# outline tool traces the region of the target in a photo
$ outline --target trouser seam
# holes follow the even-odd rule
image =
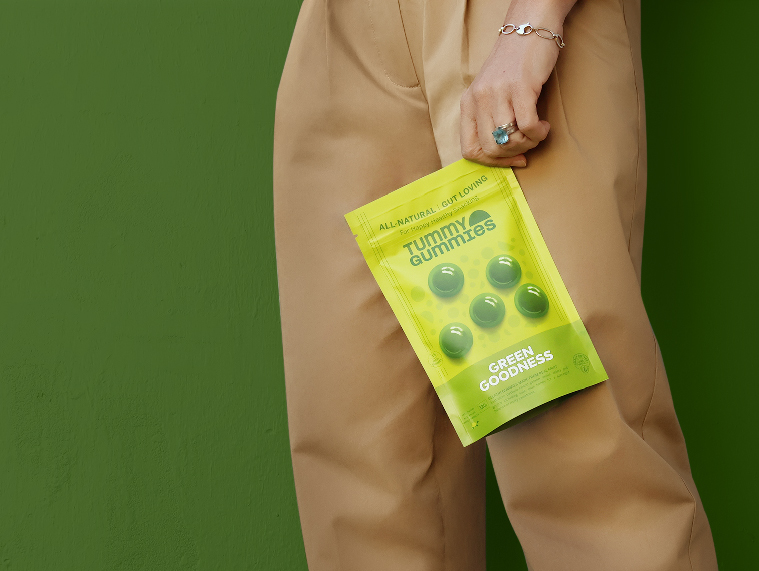
[[[633,81],[635,89],[637,108],[637,149],[635,179],[635,190],[633,195],[632,208],[627,243],[628,251],[630,251],[631,247],[636,211],[637,198],[639,193],[641,156],[640,148],[641,126],[642,119],[641,114],[641,98],[640,94],[638,72],[635,65],[634,55],[632,49],[632,43],[627,25],[627,19],[624,0],[620,0],[620,2],[630,54],[630,60],[633,70]]]
[[[656,381],[658,373],[657,345],[657,341],[652,332],[653,347],[654,369],[654,379],[651,397],[644,416],[643,420],[641,424],[641,436],[645,442],[644,428],[648,415],[651,409],[656,389],[657,382]]]
[[[639,193],[641,154],[640,149],[641,127],[641,98],[639,85],[640,79],[636,68],[631,40],[627,23],[625,0],[619,0],[623,17],[633,71],[635,91],[638,110],[637,133],[638,144],[637,151],[635,181],[635,191],[633,197],[632,210],[627,245],[629,252],[631,247],[638,193]],[[693,502],[693,512],[688,543],[688,560],[691,571],[693,571],[691,552],[698,505],[697,501],[687,484],[678,471],[673,466],[673,469],[678,476]],[[641,436],[645,443],[644,427],[652,406],[657,386],[659,363],[657,355],[660,351],[658,341],[652,331],[652,335],[654,342],[654,385],[650,401],[641,426]],[[660,458],[661,454],[652,447]]]
[[[651,399],[647,408],[641,427],[641,437],[646,442],[644,431],[645,424],[653,402],[657,386],[659,363],[657,356],[659,351],[658,340],[654,337],[652,331],[652,335],[654,342],[654,386],[652,392]],[[688,546],[688,560],[691,571],[693,571],[693,565],[691,555],[691,550],[697,510],[697,501],[687,484],[677,470],[673,468],[691,498],[693,505],[693,511]],[[656,454],[666,462],[658,451],[651,447]]]
[[[421,83],[418,72],[416,63],[412,54],[410,44],[408,38],[408,34],[406,30],[406,25],[405,20],[403,15],[403,11],[399,0],[398,1],[398,9],[401,21],[402,28],[404,33],[404,37],[407,49],[409,53],[409,60],[414,70],[416,81],[416,85],[410,87],[417,87],[421,88]]]
[[[417,89],[421,88],[416,66],[413,61],[404,22],[399,0],[397,4],[406,46],[411,64],[415,74],[416,84],[412,85],[406,85],[399,83],[392,78],[388,66],[387,62],[383,56],[381,51],[374,21],[373,11],[371,5],[371,0],[368,1],[368,13],[372,35],[379,60],[382,66],[384,74],[389,81],[396,86],[405,89]]]
[[[439,406],[434,406],[435,411],[433,420],[432,449],[432,455],[431,464],[432,474],[437,490],[437,498],[439,510],[442,540],[442,571],[447,570],[446,541],[446,530],[443,504],[442,489],[437,474],[436,453],[436,438],[438,430]],[[436,398],[436,392],[432,390],[432,395],[433,403]]]

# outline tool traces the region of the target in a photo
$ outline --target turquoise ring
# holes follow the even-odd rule
[[[518,130],[518,127],[516,121],[511,122],[497,127],[492,133],[496,143],[499,145],[503,145],[508,143],[510,135]]]

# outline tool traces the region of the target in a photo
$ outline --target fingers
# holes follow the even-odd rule
[[[497,92],[472,84],[461,99],[461,144],[463,157],[476,162],[492,166],[526,166],[525,152],[533,148],[546,138],[550,127],[549,122],[539,120],[536,107],[537,97],[533,92],[526,90],[510,96],[505,91]],[[508,143],[498,146],[491,132],[498,126],[516,120],[519,130],[510,134]]]
[[[476,108],[468,89],[462,97],[460,107],[461,105],[460,141],[463,158],[477,162],[481,162],[476,158],[483,155],[478,136],[477,124],[475,112]]]
[[[473,84],[463,95],[461,101],[461,120],[460,137],[462,156],[469,160],[491,166],[507,167],[512,166],[526,166],[526,160],[524,156],[498,146],[493,137],[492,132],[495,128],[491,114],[482,111],[492,106],[489,94],[476,90]]]
[[[482,153],[491,160],[513,157],[521,152],[510,144],[500,145],[496,142],[493,133],[497,126],[514,121],[514,114],[509,100],[505,96],[505,90],[482,85],[474,82],[470,89],[473,103],[479,142]],[[494,121],[494,117],[498,117],[498,122]]]
[[[496,127],[491,113],[480,106],[477,115],[477,120],[478,140],[483,153],[487,156],[493,159],[510,157],[519,153],[512,153],[506,146],[498,145],[492,133]]]
[[[548,122],[540,120],[537,113],[537,96],[532,92],[525,90],[512,99],[513,110],[515,115],[520,132],[531,142],[533,148],[547,137],[550,126]]]
[[[508,166],[519,167],[527,167],[527,160],[524,154],[520,154],[512,157],[494,159],[494,163],[493,166],[500,166],[504,167]]]
[[[513,114],[516,120],[518,131],[512,134],[508,143],[502,147],[511,155],[523,153],[535,147],[546,138],[550,127],[548,122],[540,120],[537,113],[537,96],[529,90],[522,90],[512,95],[508,102],[510,107],[509,112]]]

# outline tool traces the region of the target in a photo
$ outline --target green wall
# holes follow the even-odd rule
[[[299,4],[297,0],[76,1],[19,0],[0,3],[0,569],[42,571],[219,569],[306,570],[288,452],[271,215],[271,138],[276,87]],[[758,529],[751,516],[758,511],[755,406],[759,391],[750,363],[756,337],[748,317],[758,314],[752,287],[757,184],[753,175],[756,127],[755,37],[726,28],[757,21],[759,7],[748,3],[691,3],[688,13],[678,13],[673,3],[646,3],[644,48],[650,152],[649,199],[644,268],[644,296],[663,350],[679,415],[689,444],[694,472],[713,526],[723,569],[748,568]],[[499,501],[491,473],[488,512],[490,569],[524,569],[523,559]]]
[[[24,571],[305,569],[288,451],[271,216],[271,147],[274,98],[298,4],[293,1],[24,1],[0,3],[0,416],[0,568]]]

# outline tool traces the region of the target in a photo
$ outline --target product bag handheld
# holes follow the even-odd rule
[[[558,398],[603,381],[608,377],[550,255],[512,169],[488,167],[461,160],[347,214],[346,219],[373,274],[428,375],[464,446],[556,403]]]

